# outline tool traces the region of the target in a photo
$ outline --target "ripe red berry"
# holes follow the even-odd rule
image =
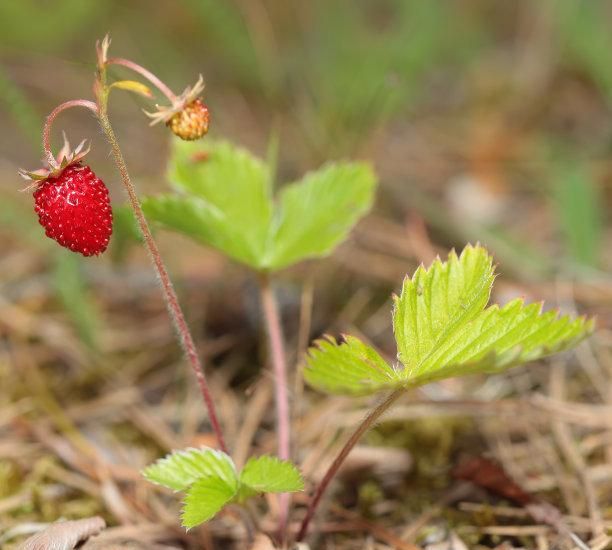
[[[112,212],[108,190],[105,185],[92,171],[88,166],[77,163],[66,167],[56,176],[51,176],[41,181],[34,192],[35,210],[38,215],[40,224],[45,228],[46,234],[61,245],[85,256],[98,255],[106,250],[112,231]]]

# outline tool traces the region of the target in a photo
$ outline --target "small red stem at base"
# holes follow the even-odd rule
[[[68,109],[76,107],[80,107],[89,109],[97,115],[99,114],[99,110],[97,104],[88,100],[77,99],[65,102],[56,107],[47,117],[44,124],[42,136],[43,140],[43,147],[45,158],[52,169],[57,168],[57,163],[55,157],[52,152],[50,142],[51,129],[54,121],[60,113]]]
[[[290,430],[290,411],[288,394],[287,365],[281,322],[277,304],[271,284],[269,276],[265,274],[261,276],[260,288],[262,304],[269,344],[269,351],[273,368],[276,408],[276,416],[278,436],[278,457],[283,460],[290,460],[291,435]],[[289,494],[280,494],[279,499],[279,533],[282,539],[286,529],[290,499]]]

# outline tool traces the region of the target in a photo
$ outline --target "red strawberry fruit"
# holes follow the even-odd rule
[[[98,255],[106,250],[112,231],[112,213],[108,190],[105,185],[88,166],[77,163],[64,168],[56,177],[50,177],[39,183],[34,195],[35,207],[40,223],[45,229],[46,235],[72,251],[81,253],[85,256]]]
[[[31,172],[21,170],[20,174],[25,178],[36,182],[34,186],[35,211],[38,215],[40,224],[45,228],[46,235],[56,241],[62,246],[86,256],[98,255],[106,250],[111,236],[113,219],[108,190],[105,185],[82,160],[88,151],[84,149],[84,141],[72,152],[67,140],[57,159],[50,156],[47,168]]]

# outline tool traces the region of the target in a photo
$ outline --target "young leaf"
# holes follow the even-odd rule
[[[311,386],[330,393],[370,394],[386,387],[393,387],[396,383],[397,375],[393,368],[386,363],[374,349],[352,336],[345,336],[345,343],[339,344],[331,338],[315,341],[316,346],[310,348],[307,359],[307,366],[304,372],[305,379]]]
[[[542,304],[530,304],[525,306],[520,298],[510,302],[500,309],[497,305],[493,305],[471,322],[459,329],[444,342],[416,369],[412,371],[405,370],[405,379],[413,385],[420,385],[428,382],[465,374],[477,373],[496,372],[559,352],[573,347],[589,333],[593,330],[593,321],[580,317],[571,320],[568,316],[559,317],[556,311],[541,312]]]
[[[496,304],[488,308],[474,320],[453,333],[451,337],[434,350],[418,369],[411,372],[406,371],[406,379],[421,384],[432,380],[476,372],[495,372],[571,348],[593,330],[593,321],[580,317],[572,320],[568,316],[558,317],[558,312],[552,311],[541,314],[542,304],[536,303],[525,305],[521,299],[515,299],[500,309]]]
[[[236,479],[229,479],[211,476],[201,478],[192,485],[187,491],[181,517],[183,526],[187,528],[191,528],[211,519],[226,505],[230,503],[234,498],[238,489],[238,483]]]
[[[284,461],[272,456],[262,456],[257,458],[251,458],[244,467],[240,475],[240,495],[242,499],[258,493],[272,493],[295,492],[304,490],[304,483],[301,474],[294,464],[288,461]]]
[[[212,477],[222,480],[228,485],[237,485],[237,474],[233,462],[229,456],[219,451],[207,448],[192,448],[175,452],[149,466],[143,470],[144,477],[150,481],[177,491],[185,490],[196,481],[205,477]]]
[[[240,474],[237,474],[233,461],[229,456],[222,452],[206,448],[176,451],[143,470],[143,475],[151,482],[176,490],[186,491],[182,515],[183,525],[189,529],[214,517],[225,505],[235,502],[241,503],[258,493],[294,492],[303,490],[304,484],[299,470],[290,462],[267,456],[263,456],[249,460]]]
[[[310,349],[305,376],[310,385],[334,393],[372,393],[385,388],[406,388],[454,376],[499,371],[573,347],[593,330],[594,322],[583,317],[572,319],[567,316],[559,317],[556,311],[541,313],[541,304],[524,305],[523,300],[513,300],[501,308],[495,304],[485,310],[494,276],[491,259],[484,248],[467,246],[459,258],[452,252],[447,262],[436,260],[428,270],[419,268],[412,279],[405,280],[401,296],[395,300],[393,318],[399,358],[403,364],[402,368],[393,368],[385,363],[376,352],[355,338],[347,338],[347,344],[337,344],[332,341],[318,342],[318,347]]]
[[[356,222],[372,205],[376,180],[373,172],[369,165],[361,163],[331,164],[307,175],[301,181],[284,187],[279,196],[279,207],[272,232],[272,245],[268,252],[269,256],[265,266],[273,269],[280,269],[306,258],[319,257],[329,254],[346,236]]]
[[[413,277],[405,279],[400,297],[395,299],[395,305],[393,313],[393,325],[399,353],[398,358],[409,370],[417,369],[426,356],[459,327],[479,315],[488,302],[494,277],[494,271],[491,257],[483,247],[467,245],[459,258],[452,250],[447,261],[443,263],[437,258],[427,271],[423,266],[418,268]]]

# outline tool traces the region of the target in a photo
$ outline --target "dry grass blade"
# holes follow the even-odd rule
[[[27,539],[20,548],[20,550],[71,550],[75,548],[78,543],[100,533],[106,526],[105,521],[99,516],[80,520],[59,522],[51,525],[41,532]]]

